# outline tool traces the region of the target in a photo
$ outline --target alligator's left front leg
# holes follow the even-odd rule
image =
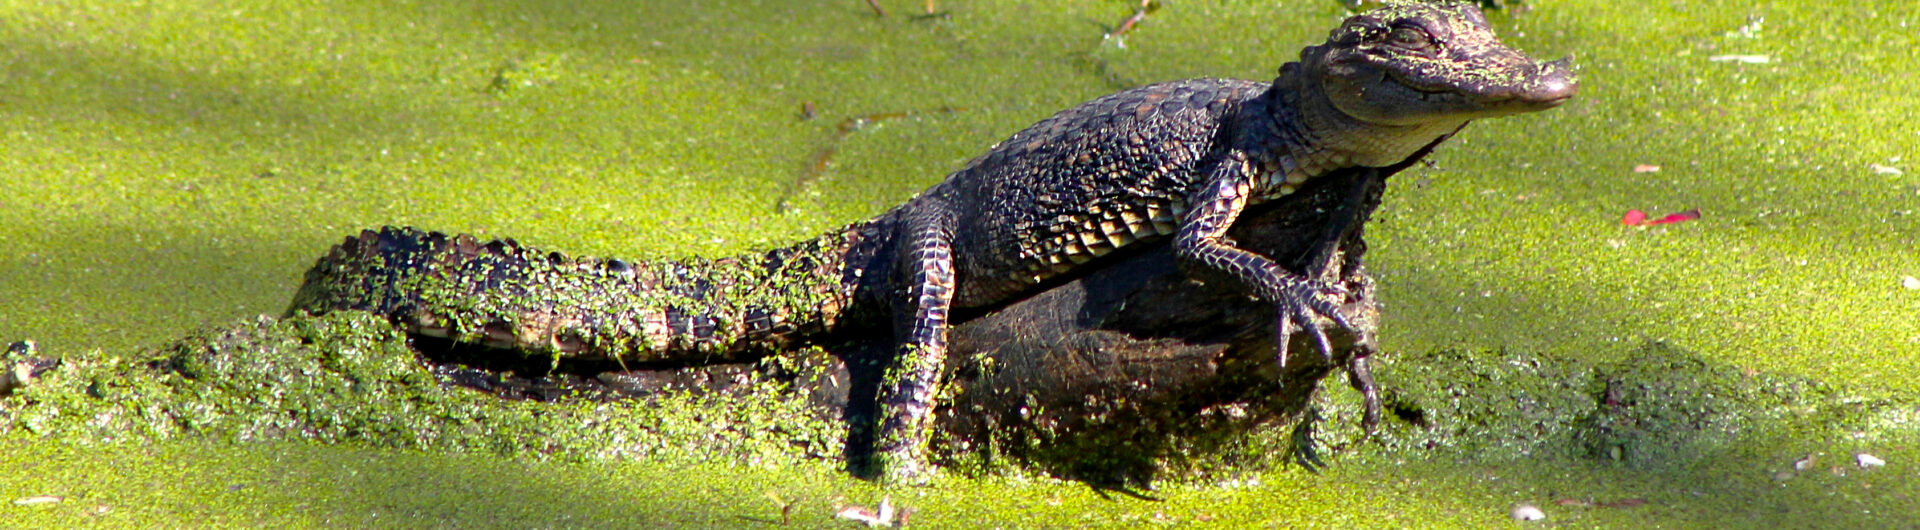
[[[1339,278],[1344,275],[1347,262],[1359,260],[1354,249],[1344,247],[1354,232],[1361,227],[1370,215],[1377,202],[1384,180],[1379,169],[1366,168],[1354,175],[1340,205],[1332,212],[1321,238],[1306,254],[1304,276],[1319,279]],[[1368,360],[1377,350],[1373,329],[1352,329],[1354,339],[1345,365],[1350,385],[1362,394],[1364,407],[1363,426],[1369,434],[1378,426],[1382,412],[1378,388],[1372,377]],[[1288,340],[1284,335],[1275,340]]]
[[[924,197],[907,220],[896,265],[894,310],[895,318],[896,358],[886,371],[878,395],[878,425],[873,456],[873,478],[884,483],[920,483],[928,479],[931,471],[925,455],[932,424],[932,413],[946,362],[949,311],[953,301],[955,278],[952,251],[954,210],[936,197]]]

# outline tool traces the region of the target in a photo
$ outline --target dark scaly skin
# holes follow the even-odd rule
[[[783,351],[836,328],[850,311],[862,274],[886,241],[865,236],[877,222],[860,223],[797,245],[766,252],[716,260],[630,262],[573,257],[531,250],[510,239],[482,243],[472,237],[389,227],[347,238],[310,270],[289,311],[363,310],[388,316],[411,333],[553,357],[626,362],[741,362]]]
[[[1169,239],[1183,260],[1232,275],[1279,310],[1281,336],[1305,332],[1322,353],[1332,357],[1323,326],[1353,327],[1338,306],[1344,290],[1236,247],[1222,235],[1246,207],[1286,196],[1309,180],[1341,169],[1401,166],[1476,119],[1549,109],[1574,95],[1574,80],[1565,63],[1539,63],[1497,42],[1477,8],[1467,4],[1398,4],[1348,19],[1323,45],[1309,47],[1270,84],[1217,78],[1180,81],[1127,90],[1074,107],[1021,131],[911,201],[876,218],[769,256],[681,265],[662,262],[640,266],[628,280],[610,263],[531,256],[512,243],[489,245],[391,229],[350,241],[315,268],[293,309],[369,309],[393,316],[419,332],[539,351],[629,359],[728,360],[763,355],[854,325],[869,325],[891,310],[898,353],[881,386],[871,474],[884,481],[919,481],[928,475],[924,451],[954,310],[992,308],[1022,297],[1050,279],[1087,270],[1086,264],[1136,242]],[[1362,343],[1346,363],[1374,418],[1379,401],[1363,362],[1371,346]],[[1328,245],[1357,219],[1329,226]],[[389,247],[423,243],[425,251],[393,253]]]

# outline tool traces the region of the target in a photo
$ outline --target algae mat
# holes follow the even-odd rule
[[[917,2],[876,18],[864,3],[493,2],[0,2],[0,245],[0,340],[36,339],[46,353],[138,361],[147,348],[282,309],[305,267],[341,235],[386,223],[503,236],[576,253],[636,257],[726,253],[795,239],[896,204],[1009,133],[1056,110],[1126,85],[1194,76],[1264,77],[1343,16],[1338,2],[1183,2],[1164,5],[1119,39],[1101,38],[1138,3],[938,2],[945,16],[916,18]],[[1914,8],[1799,2],[1738,6],[1577,1],[1525,3],[1529,11],[1494,16],[1506,40],[1539,56],[1578,53],[1584,92],[1566,108],[1536,116],[1476,124],[1421,167],[1397,177],[1374,227],[1373,265],[1389,307],[1383,337],[1407,411],[1433,410],[1432,425],[1492,406],[1445,402],[1449,383],[1485,396],[1518,396],[1512,410],[1577,411],[1566,395],[1605,404],[1606,382],[1581,371],[1667,357],[1683,364],[1665,369],[1722,381],[1749,410],[1688,416],[1711,428],[1613,429],[1629,439],[1569,440],[1547,456],[1496,441],[1414,450],[1442,430],[1334,454],[1320,475],[1289,467],[1150,492],[1160,503],[1037,479],[950,479],[931,488],[889,492],[917,524],[1055,526],[1112,523],[1422,526],[1494,523],[1515,503],[1539,503],[1553,520],[1599,525],[1782,522],[1792,526],[1898,526],[1915,520],[1913,394],[1920,384],[1920,299],[1916,217],[1920,99],[1887,88],[1920,72]],[[37,441],[16,428],[8,441],[6,496],[62,495],[62,503],[8,506],[7,523],[216,524],[527,526],[730,525],[777,519],[785,502],[796,524],[821,525],[835,503],[872,507],[882,492],[838,476],[826,461],[500,459],[496,454],[301,442],[255,445],[173,438],[148,445]],[[1701,208],[1701,220],[1649,228],[1621,227],[1625,210],[1678,211]],[[1808,386],[1814,405],[1766,397],[1773,383]],[[1714,388],[1676,401],[1695,413],[1723,403]],[[1329,430],[1349,424],[1338,391],[1328,392]],[[886,117],[841,138],[837,124],[854,117]],[[1520,382],[1601,381],[1571,391]],[[1859,470],[1854,452],[1877,454],[1887,466]],[[1635,447],[1683,458],[1635,460]]]

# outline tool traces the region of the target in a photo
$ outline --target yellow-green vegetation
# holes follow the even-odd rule
[[[1290,526],[1488,526],[1523,502],[1573,524],[1884,526],[1914,521],[1920,439],[1920,291],[1901,282],[1920,275],[1917,99],[1887,84],[1920,76],[1916,10],[1873,3],[1779,2],[1747,7],[1664,2],[1528,1],[1528,12],[1493,16],[1506,41],[1539,56],[1578,53],[1582,95],[1554,112],[1474,124],[1420,167],[1397,176],[1373,225],[1369,261],[1387,305],[1381,380],[1398,415],[1378,442],[1355,443],[1353,396],[1330,381],[1314,436],[1332,451],[1322,472],[1262,467],[1150,492],[1160,503],[1035,478],[956,478],[884,492],[806,456],[842,434],[803,420],[763,425],[758,418],[799,415],[775,398],[735,404],[670,400],[660,407],[503,403],[431,385],[392,331],[364,317],[254,321],[285,308],[307,266],[341,236],[384,223],[515,238],[547,249],[632,259],[726,254],[804,239],[898,203],[1006,135],[1057,110],[1126,85],[1202,75],[1263,79],[1344,16],[1339,2],[1184,2],[1165,5],[1120,38],[1102,39],[1138,2],[939,2],[943,17],[873,16],[864,2],[202,1],[0,1],[0,340],[32,339],[72,364],[7,400],[0,497],[64,496],[59,504],[3,505],[6,524],[461,526],[728,526],[781,519],[773,495],[792,503],[794,524],[825,526],[835,503],[874,506],[885,493],[919,524],[1041,526],[1170,522]],[[962,108],[876,124],[840,139],[830,165],[782,210],[778,206],[848,116]],[[1699,207],[1702,220],[1645,229],[1616,222],[1628,208],[1663,213]],[[1886,460],[1882,468],[1857,468],[1856,451]],[[1285,445],[1256,436],[1243,452]]]
[[[649,400],[611,403],[576,400],[561,404],[501,400],[479,392],[442,386],[410,349],[405,338],[386,321],[364,313],[346,312],[322,317],[265,318],[202,331],[145,356],[128,358],[68,357],[60,369],[43,372],[0,410],[0,432],[90,443],[147,442],[189,438],[239,442],[262,442],[301,439],[426,450],[554,457],[571,460],[746,461],[773,464],[838,455],[841,434],[829,418],[816,418],[803,399],[788,399],[771,385],[725,394],[674,393]]]

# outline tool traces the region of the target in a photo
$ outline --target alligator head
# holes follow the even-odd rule
[[[1327,43],[1302,50],[1301,62],[1309,79],[1318,78],[1320,91],[1334,107],[1351,118],[1374,125],[1421,125],[1442,122],[1463,123],[1470,119],[1500,116],[1549,109],[1569,100],[1577,90],[1569,59],[1550,62],[1536,61],[1498,41],[1483,14],[1473,3],[1397,3],[1350,18],[1331,33]]]

